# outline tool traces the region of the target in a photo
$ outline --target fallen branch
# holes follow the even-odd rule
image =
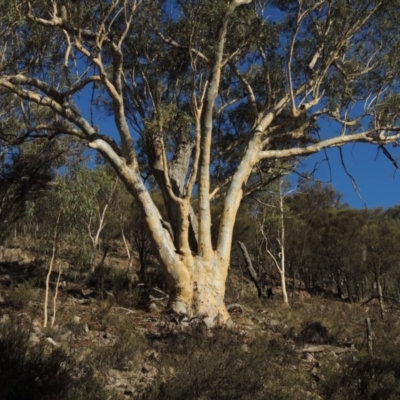
[[[386,300],[392,301],[398,304],[400,304],[400,301],[398,299],[391,297],[386,296],[382,296],[383,299]],[[367,304],[374,299],[379,299],[379,295],[376,295],[371,297],[366,301],[364,302],[359,306],[363,306]]]
[[[330,351],[336,354],[346,353],[347,352],[354,351],[354,349],[348,347],[344,348],[339,347],[330,345],[315,345],[313,346],[307,346],[303,348],[298,350],[298,352],[305,353],[314,353]]]

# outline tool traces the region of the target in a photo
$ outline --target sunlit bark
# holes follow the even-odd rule
[[[381,107],[386,90],[395,86],[397,69],[381,65],[389,51],[377,42],[367,61],[362,50],[354,47],[358,40],[373,40],[362,29],[377,29],[377,24],[366,27],[384,7],[382,0],[355,7],[344,2],[277,2],[284,12],[291,13],[292,26],[281,25],[286,37],[279,37],[280,32],[263,30],[269,21],[263,16],[270,2],[245,0],[218,3],[198,2],[197,12],[207,9],[217,23],[204,29],[209,20],[190,20],[187,39],[183,45],[174,36],[174,29],[163,29],[163,22],[147,3],[139,0],[87,2],[94,7],[91,13],[82,2],[52,0],[44,4],[31,0],[15,6],[23,26],[23,16],[34,26],[47,31],[55,48],[63,76],[40,74],[50,66],[37,70],[32,69],[23,52],[14,53],[19,62],[7,69],[6,60],[10,47],[7,41],[17,22],[1,36],[0,89],[54,114],[54,121],[29,129],[47,133],[50,139],[62,134],[73,136],[98,152],[114,169],[126,188],[136,199],[157,249],[157,255],[172,289],[171,308],[179,314],[202,318],[210,326],[230,323],[224,302],[225,284],[229,267],[234,225],[242,198],[249,189],[249,181],[267,160],[271,164],[316,153],[324,149],[357,142],[384,146],[398,141],[400,133],[396,115]],[[102,132],[73,101],[74,96],[93,88],[112,114],[118,139]],[[245,122],[236,133],[237,138],[218,154],[214,148],[217,134],[217,117],[222,116],[229,121],[229,111],[240,111],[239,106],[247,107]],[[187,64],[181,75],[172,82],[167,82],[166,74],[179,72],[179,66],[158,65],[156,51],[150,54],[138,48],[152,39],[151,35],[158,38],[156,48],[175,49]],[[167,129],[174,131],[175,118],[163,125],[162,112],[170,91],[174,91],[173,103],[192,118],[186,137],[176,129],[173,140],[165,133]],[[160,189],[165,205],[165,216],[157,207],[143,177],[143,166],[132,126],[141,133],[147,157],[146,172],[150,171]],[[235,151],[235,169],[212,189],[213,158]],[[225,195],[215,248],[211,236],[211,200],[216,194]],[[380,82],[370,82],[370,93],[351,97],[356,81],[373,72]],[[341,132],[326,136],[315,133],[317,121],[324,117],[341,127]],[[30,33],[26,24],[16,34],[23,42]],[[152,30],[145,39],[138,30],[130,36],[136,25]],[[339,83],[349,97],[343,98],[331,88]],[[356,104],[366,110],[357,116],[352,115]],[[243,37],[237,36],[250,26],[255,32]],[[195,10],[172,18],[190,19]],[[284,288],[284,256],[279,265]],[[282,42],[288,43],[287,49],[275,50]],[[255,190],[264,184],[261,178],[251,189]],[[395,54],[397,48],[394,40],[388,44]],[[303,50],[309,59],[300,60]],[[157,64],[153,69],[145,70],[153,63]],[[73,76],[69,69],[81,72]],[[284,235],[280,243],[284,250]]]

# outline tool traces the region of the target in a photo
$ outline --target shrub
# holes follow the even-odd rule
[[[137,360],[144,351],[146,344],[143,336],[138,333],[132,327],[132,321],[128,318],[112,316],[106,322],[107,325],[115,327],[115,335],[110,335],[114,342],[113,344],[93,350],[92,361],[97,369],[110,368],[120,370],[125,370],[130,364],[134,365],[138,364]]]
[[[35,290],[29,282],[24,282],[23,284],[13,289],[9,294],[7,300],[7,304],[17,310],[21,310],[27,307],[29,303],[35,295]]]
[[[192,336],[186,335],[174,335],[166,344],[163,352],[161,364],[172,371],[170,378],[163,382],[157,381],[144,395],[144,399],[231,399],[235,398],[246,399],[293,399],[299,394],[294,391],[304,389],[305,381],[296,367],[297,358],[290,349],[285,346],[283,342],[270,341],[265,338],[257,339],[245,350],[241,337],[222,330],[214,332],[214,337],[206,339],[202,333],[196,333]]]
[[[93,370],[88,367],[79,364],[70,356],[61,349],[56,349],[50,352],[44,345],[30,347],[29,343],[30,329],[21,323],[12,320],[8,323],[2,324],[0,328],[0,374],[1,378],[0,393],[0,398],[10,400],[37,400],[58,399],[65,400],[95,399],[99,400],[113,398],[103,390],[101,383],[96,378]]]

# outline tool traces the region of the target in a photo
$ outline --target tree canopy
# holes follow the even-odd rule
[[[399,137],[399,112],[398,77],[400,1],[362,0],[259,0],[124,1],[120,0],[28,0],[17,4],[7,0],[1,4],[0,67],[0,91],[14,100],[22,125],[21,138],[38,135],[54,139],[61,135],[73,136],[99,152],[111,165],[143,211],[160,259],[177,294],[175,309],[187,313],[191,307],[198,311],[188,312],[226,319],[223,303],[224,285],[229,265],[233,228],[241,199],[292,169],[298,158],[332,147],[340,147],[348,143],[361,142],[380,146],[392,162],[397,163],[387,146],[396,144]],[[218,312],[199,310],[193,290],[193,282],[200,286],[201,279],[216,282],[211,291],[218,292]],[[217,196],[223,196],[216,242],[212,241],[211,201]],[[147,179],[150,175],[157,184],[165,202],[165,210],[158,209],[151,197]],[[113,117],[115,134],[102,128],[100,112]],[[195,278],[197,271],[203,278]]]

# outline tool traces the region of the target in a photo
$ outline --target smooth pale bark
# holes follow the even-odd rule
[[[59,224],[62,212],[59,211],[57,216],[56,225],[54,229],[52,241],[52,254],[49,262],[49,266],[48,271],[46,277],[45,287],[44,310],[44,318],[43,327],[47,327],[48,321],[48,307],[50,287],[50,279],[55,261],[58,248],[58,234]],[[54,303],[56,300],[57,294],[56,294],[54,298]],[[58,287],[56,287],[56,293],[57,293]],[[54,311],[55,313],[55,307]],[[54,305],[55,306],[55,302]]]
[[[384,306],[383,293],[382,288],[381,281],[378,276],[377,278],[376,276],[376,281],[377,287],[379,304],[381,317],[383,320],[384,316]]]
[[[280,274],[280,278],[283,298],[285,304],[289,305],[287,290],[286,285],[286,256],[285,237],[284,208],[284,197],[291,192],[287,192],[285,195],[282,190],[283,180],[281,180],[279,187],[279,207],[280,231],[276,240],[279,246],[279,256],[276,257],[271,251],[268,244],[269,240],[268,236],[265,231],[264,227],[266,216],[266,212],[270,205],[263,202],[259,200],[257,201],[264,207],[263,214],[263,219],[260,225],[260,230],[265,242],[265,246],[266,252],[273,261]]]
[[[127,118],[125,100],[127,83],[123,51],[132,44],[126,42],[136,10],[143,3],[138,0],[129,2],[105,2],[92,17],[90,24],[84,24],[78,2],[67,1],[62,3],[75,18],[61,18],[62,8],[56,0],[52,2],[52,12],[46,12],[28,3],[26,18],[33,24],[38,24],[49,32],[65,37],[65,67],[76,64],[73,52],[79,55],[82,65],[92,66],[70,86],[62,89],[37,77],[30,77],[28,72],[0,76],[0,89],[14,94],[27,103],[33,103],[57,115],[56,122],[40,126],[39,131],[49,131],[54,138],[58,133],[78,137],[101,154],[115,170],[129,192],[136,198],[157,249],[157,255],[172,289],[171,308],[179,314],[202,318],[209,326],[226,324],[230,321],[224,302],[225,285],[229,266],[234,224],[247,181],[255,166],[262,160],[276,160],[312,154],[329,147],[335,147],[354,142],[370,143],[382,146],[400,138],[399,128],[376,125],[363,132],[346,132],[346,127],[358,122],[332,115],[323,106],[323,83],[334,63],[338,69],[346,55],[347,48],[352,48],[351,40],[383,4],[382,0],[358,10],[354,18],[354,23],[336,39],[330,32],[331,7],[318,9],[319,5],[300,4],[302,17],[294,21],[294,34],[287,44],[291,50],[287,57],[287,82],[282,83],[283,93],[267,88],[268,105],[259,104],[251,85],[236,60],[242,60],[241,45],[228,55],[224,44],[229,37],[228,22],[238,6],[252,3],[252,0],[235,0],[225,3],[216,27],[210,56],[205,57],[195,44],[183,49],[191,57],[191,66],[194,77],[190,105],[196,124],[194,155],[192,142],[176,143],[176,159],[168,160],[162,131],[148,138],[149,168],[153,173],[162,193],[172,234],[165,229],[166,225],[141,176],[138,159]],[[217,248],[213,248],[211,239],[210,176],[211,150],[216,109],[222,103],[217,100],[221,92],[220,83],[223,70],[228,65],[241,83],[254,117],[253,126],[246,132],[241,132],[247,141],[236,173],[230,177],[219,225]],[[85,119],[70,99],[94,83],[107,95],[119,136],[118,140],[98,133],[91,123]],[[319,19],[327,22],[321,25],[316,51],[308,65],[312,73],[308,81],[299,83],[295,76],[297,33],[301,32],[301,19],[311,12],[329,13]],[[151,114],[157,114],[157,103],[153,97],[152,88],[144,73],[137,79],[145,86],[144,95],[135,99],[134,112],[142,113],[139,125]],[[324,139],[309,136],[308,131],[321,116],[330,117],[345,128],[342,134]],[[296,130],[287,132],[275,119],[285,110],[289,110],[287,126],[296,125]],[[191,208],[190,199],[196,182],[198,191],[198,216]],[[260,43],[259,50],[265,72],[269,74],[269,60]],[[178,43],[166,37],[165,42],[170,46],[182,50]],[[141,111],[150,102],[154,103],[148,115]],[[366,107],[367,119],[374,119],[372,108]],[[196,70],[196,57],[202,58],[204,65]],[[297,124],[301,116],[307,117],[304,126]],[[154,32],[164,38],[163,33],[155,25]],[[374,54],[367,68],[374,68]],[[116,15],[124,16],[121,20],[117,23]],[[332,51],[324,47],[329,41]],[[113,28],[122,23],[121,31]],[[368,70],[360,70],[359,75],[365,74]],[[281,267],[282,283],[285,274]],[[21,33],[21,44],[26,37]]]
[[[208,261],[197,255],[187,254],[183,255],[176,252],[173,240],[163,226],[161,217],[151,198],[149,193],[143,183],[129,166],[121,165],[120,175],[127,188],[137,199],[141,206],[154,243],[156,244],[160,261],[165,268],[167,281],[172,289],[171,293],[172,297],[170,304],[171,309],[180,315],[202,318],[207,326],[226,325],[231,322],[224,301],[226,276],[220,273],[220,266],[218,258],[214,254]],[[224,271],[228,269],[225,265]]]

